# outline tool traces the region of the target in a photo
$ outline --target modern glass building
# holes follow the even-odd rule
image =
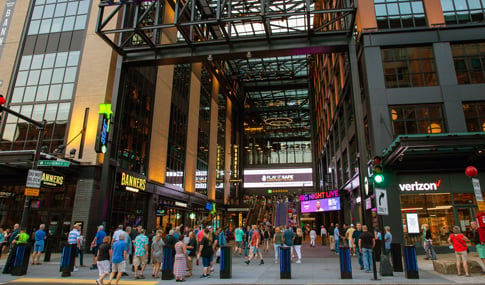
[[[248,195],[272,200],[287,198],[292,204],[307,193],[328,192],[340,196],[340,211],[296,215],[315,226],[332,222],[349,223],[363,221],[369,225],[390,224],[399,240],[411,241],[406,224],[407,213],[417,213],[421,224],[429,223],[437,241],[442,240],[450,226],[458,223],[466,231],[478,205],[469,179],[462,173],[468,164],[484,170],[485,44],[484,24],[485,2],[477,0],[368,0],[188,1],[0,0],[3,28],[0,38],[0,93],[5,94],[8,108],[45,124],[42,142],[35,125],[3,112],[0,131],[0,227],[19,223],[25,199],[26,177],[36,160],[36,149],[40,151],[39,168],[45,175],[38,196],[28,198],[30,209],[29,227],[45,222],[52,234],[61,238],[74,222],[83,222],[85,235],[89,238],[101,222],[110,228],[119,224],[140,225],[148,228],[209,223],[220,227],[248,224]],[[371,179],[368,162],[381,155],[386,182],[378,187],[388,191],[390,214],[377,218],[374,185],[364,186]],[[414,190],[417,184],[428,185],[426,190]]]

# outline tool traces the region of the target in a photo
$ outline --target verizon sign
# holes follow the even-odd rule
[[[421,183],[416,181],[413,183],[406,183],[398,184],[400,189],[402,192],[409,191],[437,191],[440,186],[441,182],[440,178],[437,182]]]

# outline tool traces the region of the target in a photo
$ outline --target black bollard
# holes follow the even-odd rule
[[[341,275],[341,279],[352,279],[352,268],[351,263],[350,248],[346,246],[340,246],[339,249],[340,270]]]
[[[291,279],[291,247],[284,246],[280,246],[280,279]]]
[[[220,249],[220,279],[228,279],[232,278],[232,274],[231,270],[232,264],[231,260],[232,258],[231,251],[231,247],[229,246],[221,246]]]
[[[372,260],[373,274],[373,278],[370,280],[380,280],[377,275],[376,262],[376,255],[374,250],[372,250]]]
[[[71,244],[73,245],[65,244],[62,249],[62,252],[60,266],[61,277],[67,277],[71,276],[71,273],[74,269],[75,263],[74,265],[76,251],[77,249],[77,244]]]
[[[164,280],[169,280],[174,279],[173,268],[174,258],[173,251],[174,249],[170,247],[164,247],[163,250],[162,274],[161,279]]]
[[[403,249],[404,262],[405,270],[405,277],[408,279],[419,279],[418,264],[417,265],[416,249],[414,245],[410,245],[408,246],[404,246]]]
[[[390,260],[388,255],[385,255],[381,256],[380,268],[380,272],[381,276],[393,276],[393,269],[391,265]]]
[[[11,274],[15,276],[19,276],[24,275],[26,274],[29,263],[30,254],[31,248],[31,246],[27,244],[19,244],[14,248],[15,252],[15,258],[12,264],[11,270]]]
[[[398,243],[392,243],[391,246],[391,252],[393,268],[395,272],[403,272],[402,254],[401,249],[401,245]]]
[[[44,262],[50,262],[51,260],[51,255],[53,244],[53,239],[49,237],[49,238],[46,239],[45,244],[44,258]]]
[[[10,250],[2,272],[4,274],[10,274],[12,269],[15,258],[16,250],[16,245],[14,245]]]

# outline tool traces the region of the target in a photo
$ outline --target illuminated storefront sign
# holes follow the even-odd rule
[[[188,204],[183,202],[175,201],[175,206],[186,208],[188,207]]]
[[[50,174],[43,172],[41,179],[41,181],[43,185],[52,186],[62,186],[64,177],[62,176]]]
[[[312,168],[295,168],[293,169],[248,169],[244,170],[244,188],[254,188],[281,187],[285,188],[296,187],[312,187],[313,183]]]
[[[440,178],[437,182],[421,183],[420,183],[416,181],[413,183],[404,183],[398,184],[400,191],[404,192],[405,191],[437,191],[441,184],[441,180]]]
[[[111,108],[111,104],[99,104],[99,116],[98,127],[95,145],[95,151],[98,153],[106,153],[110,128],[110,118],[112,113]]]
[[[146,179],[144,178],[140,178],[130,175],[126,173],[122,172],[121,181],[121,186],[125,186],[127,190],[137,192],[137,190],[145,191],[146,185]]]
[[[309,194],[300,195],[300,201],[305,201],[322,199],[327,198],[339,197],[338,190],[330,190],[332,191],[327,191],[315,193],[307,193]]]

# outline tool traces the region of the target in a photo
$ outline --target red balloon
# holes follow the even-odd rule
[[[0,105],[4,105],[6,103],[6,99],[2,96],[4,95],[0,95]]]
[[[474,166],[470,166],[466,168],[465,173],[468,177],[474,177],[478,175],[478,170]]]

